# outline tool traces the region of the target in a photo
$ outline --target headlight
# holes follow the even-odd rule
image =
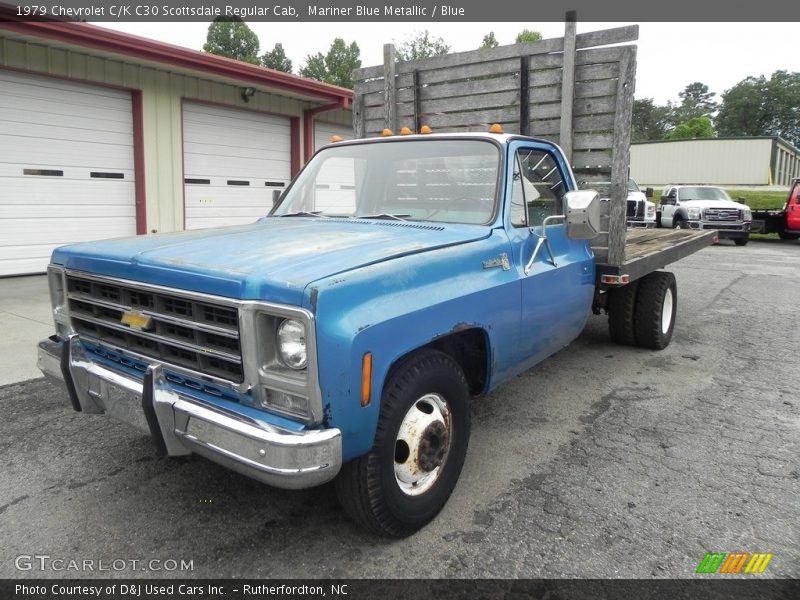
[[[744,209],[743,210],[743,220],[746,221],[751,221],[752,219],[752,214],[751,209],[747,208],[746,208]]]
[[[648,217],[657,215],[656,214],[656,208],[654,204],[648,204],[646,210],[646,214]]]
[[[71,327],[69,318],[65,284],[65,272],[63,268],[55,265],[49,265],[47,272],[49,289],[52,309],[56,332],[59,336],[65,339],[73,332]]]
[[[688,219],[693,220],[697,220],[701,219],[702,211],[700,208],[689,208],[688,207],[687,212]]]
[[[304,325],[301,321],[294,319],[286,319],[279,326],[277,332],[277,338],[278,354],[281,362],[292,369],[299,370],[306,368],[307,362],[306,329]]]

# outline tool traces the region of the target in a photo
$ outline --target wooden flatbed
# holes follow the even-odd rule
[[[620,266],[597,262],[598,275],[628,275],[631,281],[641,278],[649,273],[681,259],[711,244],[717,235],[714,230],[699,231],[682,229],[630,229],[626,231],[625,246],[625,260]]]

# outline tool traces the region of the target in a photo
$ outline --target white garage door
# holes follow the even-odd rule
[[[186,229],[250,223],[270,212],[274,190],[283,190],[290,180],[291,170],[291,132],[289,118],[199,104],[185,103],[183,113]]]
[[[0,70],[0,276],[42,272],[46,269],[52,249],[62,244],[136,234],[132,113],[130,93]]]
[[[315,122],[315,135],[314,139],[315,143],[315,150],[327,144],[331,143],[331,137],[336,135],[345,140],[353,139],[353,128],[349,126],[319,122]]]

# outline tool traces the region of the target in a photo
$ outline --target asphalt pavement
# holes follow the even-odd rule
[[[102,416],[73,413],[62,390],[39,379],[0,387],[0,573],[0,577],[457,577],[561,577],[692,578],[706,552],[768,552],[774,555],[762,577],[800,577],[800,371],[797,359],[800,336],[800,243],[753,241],[742,249],[728,242],[708,248],[670,267],[678,280],[678,320],[672,344],[660,353],[610,344],[604,317],[592,317],[581,338],[553,357],[473,404],[472,438],[466,464],[456,490],[438,519],[405,541],[376,538],[354,527],[338,506],[331,486],[296,492],[268,488],[197,457],[177,459],[155,458],[150,440],[129,427]],[[102,572],[53,570],[55,559],[93,562],[125,567]],[[191,562],[191,570],[172,569],[173,562]]]

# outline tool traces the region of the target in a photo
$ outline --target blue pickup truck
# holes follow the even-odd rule
[[[109,414],[147,431],[159,452],[171,456],[196,453],[264,483],[285,488],[307,488],[333,480],[342,505],[358,524],[387,536],[408,536],[436,517],[454,488],[466,456],[470,431],[470,402],[565,347],[580,334],[592,312],[608,311],[611,335],[616,341],[657,349],[669,344],[675,323],[677,292],[674,276],[651,263],[630,262],[630,273],[609,273],[597,264],[590,242],[600,228],[600,201],[595,191],[579,191],[561,149],[550,142],[515,135],[470,133],[397,136],[332,144],[319,151],[295,179],[268,216],[250,225],[136,237],[59,247],[48,270],[56,334],[38,344],[40,370],[64,383],[75,411]],[[684,239],[682,254],[672,242],[661,263],[669,262],[710,242],[701,232],[669,232]]]

